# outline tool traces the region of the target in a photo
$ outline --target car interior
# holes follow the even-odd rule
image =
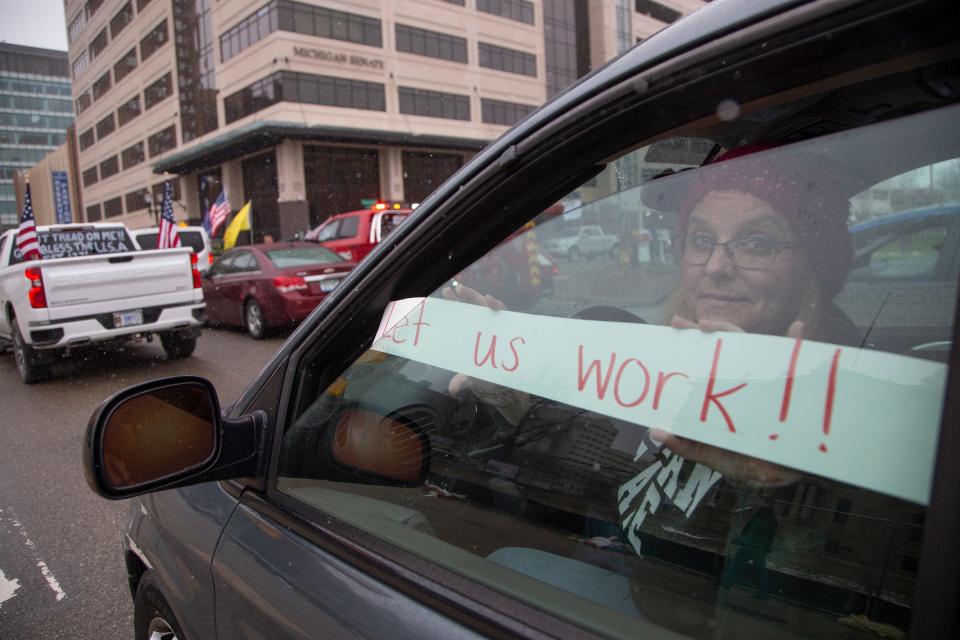
[[[626,540],[617,503],[622,485],[652,466],[671,463],[644,426],[558,402],[548,405],[536,421],[519,428],[505,420],[488,396],[454,396],[447,387],[457,372],[379,351],[370,338],[363,353],[335,378],[308,353],[301,359],[293,409],[283,437],[277,483],[279,492],[439,566],[606,635],[631,637],[639,619],[690,638],[784,631],[805,637],[864,637],[838,635],[837,620],[860,612],[899,629],[908,628],[926,507],[826,477],[805,476],[785,486],[759,489],[720,481],[692,516],[667,497],[642,525],[642,553]],[[730,149],[762,145],[756,157],[778,163],[791,153],[814,167],[806,178],[816,185],[841,183],[851,204],[849,223],[855,253],[849,279],[834,303],[858,330],[859,347],[946,365],[951,341],[960,255],[960,138],[960,56],[955,45],[927,48],[914,44],[907,54],[877,61],[745,101],[718,101],[715,113],[668,132],[621,142],[600,173],[553,199],[565,204],[562,215],[537,218],[538,206],[512,226],[540,221],[535,234],[590,223],[627,238],[656,213],[663,246],[636,245],[637,265],[627,256],[605,256],[564,267],[554,288],[523,307],[523,313],[581,321],[661,325],[680,276],[676,205],[703,171]],[[780,527],[767,563],[777,596],[776,608],[764,610],[738,591],[722,604],[716,583],[736,549],[734,542],[757,498],[771,498]],[[511,243],[504,240],[487,255],[505,255]],[[449,281],[420,295],[440,298]],[[496,284],[475,273],[470,285]],[[453,264],[446,278],[470,270]],[[511,294],[488,289],[482,292],[504,299]],[[684,467],[682,485],[696,471]]]

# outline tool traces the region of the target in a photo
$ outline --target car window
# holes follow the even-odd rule
[[[199,254],[201,252],[205,249],[205,245],[202,234],[198,231],[186,230],[179,230],[178,234],[180,239],[181,246],[189,247]]]
[[[158,248],[158,233],[141,233],[136,236],[136,239],[142,250],[153,250]]]
[[[250,272],[259,270],[259,265],[254,255],[248,251],[242,251],[237,254],[233,262],[231,271],[235,273],[240,272]]]
[[[210,275],[224,275],[230,273],[233,268],[233,264],[236,254],[233,253],[219,257],[210,268]]]
[[[321,247],[295,247],[297,248],[275,249],[266,251],[267,258],[278,268],[305,266],[335,262],[343,262],[343,258],[328,249]]]
[[[337,220],[329,222],[320,229],[315,238],[317,242],[322,242],[335,239],[338,237],[338,232],[341,222],[340,220]]]
[[[902,295],[866,294],[849,277],[856,260],[853,226],[903,214],[895,198],[883,209],[858,208],[855,194],[912,172],[948,175],[958,168],[960,144],[941,133],[960,117],[957,106],[846,131],[778,145],[742,144],[740,122],[641,145],[541,212],[439,288],[388,305],[370,348],[325,389],[302,384],[281,447],[276,487],[281,492],[459,574],[600,633],[629,638],[638,618],[693,637],[788,634],[814,638],[840,635],[861,622],[849,612],[870,610],[878,624],[905,630],[909,624],[948,366],[923,346],[952,335],[956,275],[933,302],[911,282],[900,282]],[[618,249],[551,270],[539,258],[539,241],[585,225],[617,231]],[[942,242],[927,232],[899,239],[879,257],[918,264]],[[915,187],[932,206],[960,199],[960,181],[946,180],[936,188]],[[300,366],[301,381],[326,363],[308,358]],[[877,321],[893,309],[896,322]]]
[[[358,230],[359,216],[350,216],[341,220],[339,229],[337,234],[337,238],[351,238],[355,236]]]
[[[380,218],[381,229],[380,236],[381,240],[399,226],[406,218],[408,214],[404,213],[405,214],[382,214]]]

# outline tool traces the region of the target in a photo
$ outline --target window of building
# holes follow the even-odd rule
[[[671,23],[683,16],[680,12],[652,0],[635,0],[635,7],[637,12],[649,16],[666,23]]]
[[[505,125],[512,125],[518,122],[524,117],[535,109],[536,107],[529,105],[485,98],[481,98],[481,120],[485,123]]]
[[[421,202],[450,176],[463,165],[463,157],[459,154],[447,153],[402,151],[402,158],[404,194],[408,202]]]
[[[75,79],[79,78],[89,65],[89,59],[87,51],[82,50],[72,64],[72,77]]]
[[[329,106],[385,111],[385,90],[383,84],[343,78],[291,72],[277,72],[227,97],[224,103],[227,124],[282,101]]]
[[[536,55],[508,48],[482,42],[478,43],[479,66],[519,74],[536,77]]]
[[[178,74],[180,129],[182,142],[186,143],[218,128],[217,97],[214,57],[214,42],[212,32],[211,0],[173,0],[173,14],[177,32],[176,47],[176,58]]]
[[[84,187],[90,186],[97,183],[99,179],[98,174],[98,170],[96,164],[87,169],[82,172],[82,182]]]
[[[274,1],[267,4],[242,20],[237,24],[222,33],[220,37],[221,61],[228,60],[246,48],[256,43],[278,29],[278,3]]]
[[[469,96],[434,91],[407,87],[398,87],[400,113],[405,114],[463,120],[470,120]]]
[[[94,144],[95,140],[93,128],[89,128],[78,136],[78,141],[80,150],[82,151],[88,148]]]
[[[554,96],[588,72],[590,68],[589,33],[589,18],[586,3],[581,0],[557,0],[543,4],[544,40],[544,57],[546,74],[547,98]]]
[[[116,197],[103,202],[103,207],[104,217],[107,218],[119,216],[123,214],[123,206],[121,197]]]
[[[110,71],[109,70],[95,81],[92,86],[93,98],[96,100],[100,98],[112,88]]]
[[[111,113],[110,114],[98,122],[96,124],[97,139],[101,140],[110,134],[115,130],[116,126],[114,115],[115,114]]]
[[[142,12],[144,8],[150,4],[151,0],[137,0],[137,10],[138,12]]]
[[[82,32],[86,24],[86,15],[84,11],[81,11],[70,23],[68,29],[68,41],[71,45]]]
[[[142,141],[125,149],[121,153],[121,158],[123,169],[126,170],[141,163],[145,160],[144,145]]]
[[[151,55],[165,44],[168,40],[167,22],[164,20],[148,33],[140,42],[140,54],[142,62],[147,60]]]
[[[89,205],[91,206],[86,207],[86,221],[91,222],[98,221],[102,219],[101,204]]]
[[[76,114],[78,115],[84,112],[88,108],[92,105],[92,101],[89,89],[83,93],[76,98],[75,102]]]
[[[149,189],[144,188],[133,192],[127,193],[124,198],[126,211],[130,213],[147,208],[147,198],[149,197],[150,193]]]
[[[408,26],[397,23],[395,30],[397,51],[457,62],[466,64],[468,60],[467,55],[467,42],[465,38]]]
[[[151,158],[161,154],[176,147],[176,130],[174,125],[172,125],[152,135],[148,139],[148,147]]]
[[[120,106],[117,112],[118,123],[121,127],[123,126],[133,119],[139,116],[141,112],[140,95],[136,95]]]
[[[109,40],[106,27],[94,37],[90,44],[89,49],[91,59],[95,59],[106,48],[109,43]]]
[[[311,228],[319,225],[331,215],[361,208],[363,199],[379,198],[380,194],[380,168],[379,151],[375,148],[352,148],[310,145],[304,145],[304,171]]]
[[[171,73],[168,73],[146,87],[144,91],[144,109],[148,110],[173,94],[172,77]]]
[[[85,13],[88,19],[102,6],[105,0],[88,0],[85,5]]]
[[[242,160],[241,169],[245,198],[252,203],[251,209],[253,216],[252,225],[254,242],[260,242],[266,234],[277,238],[281,237],[280,232],[279,212],[278,201],[279,196],[276,153],[270,152]]]
[[[119,164],[117,156],[111,156],[111,157],[99,163],[100,179],[103,180],[116,175],[119,171]]]
[[[167,182],[161,182],[153,185],[152,184],[151,191],[154,203],[161,203],[163,198],[164,186]],[[181,198],[180,180],[178,179],[173,179],[172,181],[173,200],[178,202]]]
[[[133,21],[134,15],[132,0],[129,0],[114,16],[110,22],[110,32],[111,38],[115,38],[123,29]]]
[[[533,3],[526,0],[477,0],[476,7],[478,11],[500,16],[513,20],[530,24],[534,24],[534,7]]]
[[[114,80],[118,83],[131,72],[136,69],[138,63],[137,60],[136,47],[129,50],[114,66]]]

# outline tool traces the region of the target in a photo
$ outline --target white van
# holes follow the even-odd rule
[[[210,267],[213,261],[210,239],[205,229],[201,226],[187,226],[178,228],[181,246],[190,246],[198,256],[197,266],[199,271],[206,272]],[[157,249],[159,232],[158,226],[132,230],[130,232],[140,249],[144,250]]]

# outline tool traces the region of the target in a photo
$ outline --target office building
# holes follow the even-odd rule
[[[18,225],[18,210],[14,182],[16,171],[24,172],[65,142],[68,128],[73,124],[70,83],[67,52],[0,43],[0,232]]]
[[[370,199],[419,202],[469,158],[506,129],[578,77],[704,3],[699,0],[353,0],[234,0],[67,0],[66,7],[84,207],[87,220],[119,219],[134,227],[154,225],[163,181],[175,180],[178,219],[197,221],[223,188],[234,210],[252,200],[255,236],[286,237],[315,225],[333,213],[357,208]]]

